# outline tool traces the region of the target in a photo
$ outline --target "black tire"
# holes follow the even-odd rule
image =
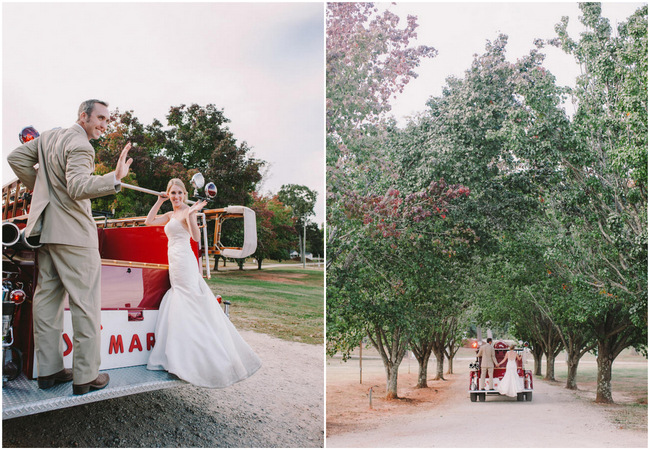
[[[524,393],[517,393],[517,401],[519,402],[524,400]]]
[[[471,402],[476,402],[477,400],[477,394],[475,393],[470,393],[470,398]]]
[[[526,401],[532,401],[533,394],[532,392],[528,392],[527,394],[526,392]]]
[[[477,394],[478,396],[479,401],[481,402],[485,402],[486,398],[486,394],[484,393],[480,393],[482,394]]]

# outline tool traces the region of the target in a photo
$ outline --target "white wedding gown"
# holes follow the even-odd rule
[[[516,396],[518,392],[522,392],[524,388],[523,381],[519,376],[517,372],[517,366],[516,359],[509,359],[506,366],[506,372],[503,378],[498,385],[497,389],[500,394],[512,397]]]
[[[165,370],[194,385],[212,388],[223,388],[249,377],[261,367],[261,361],[248,344],[244,341],[221,308],[214,295],[198,271],[196,258],[190,246],[190,234],[177,219],[172,218],[164,228],[168,241],[169,274],[171,287],[164,296],[161,303],[155,331],[155,344],[146,367],[151,370]]]

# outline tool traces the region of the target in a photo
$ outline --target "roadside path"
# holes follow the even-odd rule
[[[513,398],[498,396],[489,396],[485,402],[470,402],[467,390],[467,372],[461,369],[459,373],[451,376],[448,388],[450,393],[439,405],[411,414],[389,415],[380,419],[372,426],[326,437],[327,448],[357,447],[370,448],[463,447],[468,448],[487,448],[540,447],[544,448],[607,447],[648,447],[648,436],[646,432],[619,429],[608,421],[606,407],[577,397],[575,392],[535,379],[533,402],[518,402]],[[488,442],[484,436],[492,436]]]

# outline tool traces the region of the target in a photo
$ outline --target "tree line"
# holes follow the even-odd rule
[[[327,222],[328,226],[327,351],[346,355],[365,338],[378,349],[386,369],[388,398],[397,396],[397,369],[408,348],[413,351],[420,364],[419,387],[426,387],[428,358],[436,354],[436,377],[443,377],[442,361],[452,358],[471,324],[492,327],[532,344],[536,373],[541,375],[541,357],[547,357],[546,379],[554,379],[554,358],[564,349],[568,356],[567,388],[575,390],[578,361],[587,351],[597,354],[598,376],[596,402],[611,402],[611,364],[624,348],[633,347],[646,352],[647,332],[647,6],[642,7],[613,31],[597,3],[580,3],[584,31],[577,40],[567,35],[568,18],[559,18],[555,38],[535,40],[529,53],[510,63],[505,57],[508,36],[498,35],[459,77],[448,77],[441,95],[428,98],[426,110],[400,128],[390,116],[389,99],[414,78],[421,59],[436,57],[436,50],[428,46],[410,47],[418,21],[410,15],[404,28],[399,28],[399,18],[368,3],[330,3],[327,9]],[[544,67],[544,49],[554,46],[573,56],[582,69],[574,89],[557,85],[555,76]],[[571,117],[563,107],[570,99],[577,109]]]
[[[307,250],[315,254],[324,255],[323,227],[310,222],[317,194],[306,186],[291,184],[283,185],[277,194],[256,192],[263,177],[266,162],[253,156],[251,149],[246,142],[238,142],[227,125],[230,121],[214,104],[203,105],[183,105],[170,107],[165,124],[155,118],[150,125],[142,124],[132,111],[119,112],[119,108],[112,112],[107,131],[100,139],[92,142],[96,152],[95,173],[108,173],[115,164],[121,150],[128,141],[134,144],[129,154],[133,159],[130,174],[122,181],[157,191],[164,191],[170,178],[179,178],[187,184],[193,175],[198,172],[217,185],[218,196],[209,203],[209,208],[219,208],[234,205],[248,206],[256,212],[258,235],[258,247],[253,256],[261,270],[262,260],[269,259],[281,261],[288,259],[290,250],[296,248],[303,225],[307,221]],[[155,201],[156,197],[125,189],[118,195],[97,198],[92,201],[92,208],[116,217],[145,216]],[[221,241],[227,246],[239,246],[244,237],[241,228],[226,220]],[[162,213],[172,208],[169,204],[163,204]],[[217,270],[219,261],[218,257],[214,262]],[[194,191],[188,190],[190,198]],[[238,261],[241,268],[244,261]]]

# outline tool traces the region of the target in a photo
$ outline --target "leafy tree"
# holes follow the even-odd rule
[[[167,132],[167,140],[164,155],[188,168],[202,172],[206,179],[214,182],[218,189],[218,195],[214,201],[215,207],[233,205],[247,205],[250,200],[249,195],[262,178],[260,171],[265,165],[264,161],[253,158],[246,142],[238,143],[226,125],[230,120],[224,117],[223,110],[219,110],[212,104],[202,107],[196,104],[171,107],[167,119],[170,128]]]
[[[292,184],[283,185],[278,193],[278,198],[286,205],[292,209],[293,215],[301,229],[310,216],[314,215],[314,207],[317,197],[317,192],[312,190],[305,186]]]
[[[156,119],[152,125],[146,127],[134,116],[132,111],[121,112],[117,109],[112,113],[107,131],[101,139],[93,142],[96,150],[96,173],[108,173],[114,167],[122,149],[127,142],[132,142],[133,146],[129,153],[133,160],[129,175],[122,180],[126,183],[140,186],[157,191],[164,191],[170,178],[177,178],[188,180],[192,174],[184,168],[182,164],[173,162],[160,154],[167,141],[160,123]],[[115,211],[115,217],[139,216],[146,215],[155,201],[155,197],[149,196],[124,188],[118,195],[97,198],[92,201],[93,209],[108,211]],[[169,205],[164,205],[163,210],[169,208]]]
[[[435,380],[444,379],[444,361],[447,351],[454,352],[455,342],[458,338],[459,324],[469,305],[462,284],[471,272],[471,256],[477,243],[478,239],[471,229],[456,221],[456,213],[462,209],[461,205],[469,201],[469,192],[464,187],[460,188],[462,199],[451,202],[439,210],[440,220],[418,222],[419,218],[415,219],[407,240],[401,246],[409,249],[408,260],[400,264],[411,267],[408,282],[418,287],[411,295],[412,308],[411,328],[411,347],[419,363],[418,387],[426,387],[428,358],[435,353],[437,363]],[[448,243],[443,247],[442,242]]]
[[[442,255],[447,258],[456,253],[456,248],[466,245],[472,231],[449,229],[445,215],[446,207],[469,194],[462,186],[449,186],[441,180],[418,192],[404,194],[392,188],[383,195],[372,194],[350,198],[344,206],[348,219],[346,226],[351,229],[348,243],[353,246],[341,254],[339,263],[329,266],[328,275],[328,319],[333,326],[328,326],[328,339],[336,342],[336,351],[348,351],[359,343],[359,334],[365,332],[382,357],[387,373],[387,398],[397,397],[397,373],[407,345],[426,318],[435,314],[435,309],[427,305],[437,304],[429,288],[436,278],[432,263],[422,264],[429,254]],[[343,341],[352,336],[353,341]],[[350,328],[359,330],[351,333]]]
[[[490,292],[489,302],[480,302],[480,294],[467,290],[464,294],[490,309],[503,303],[504,298],[516,298],[508,286],[494,277],[502,274],[498,271],[484,271],[510,238],[518,241],[521,232],[542,209],[539,197],[539,186],[553,180],[552,165],[558,157],[548,149],[561,149],[566,147],[564,130],[570,125],[560,108],[562,91],[554,87],[554,77],[542,68],[543,56],[536,49],[513,64],[505,59],[507,37],[502,35],[487,44],[485,54],[477,56],[463,78],[448,77],[442,96],[429,98],[430,111],[413,120],[405,130],[393,133],[391,159],[398,168],[398,177],[402,186],[418,187],[430,177],[441,177],[462,182],[473,193],[454,213],[455,220],[474,231],[479,239],[468,259],[471,269],[464,273],[457,268],[454,273],[465,278],[456,282],[456,286],[465,285],[479,271],[485,272],[486,292]],[[439,354],[443,355],[450,340],[452,320],[446,328],[438,329],[444,339],[436,339]],[[511,321],[509,312],[499,311],[499,320]],[[441,320],[450,319],[454,316],[449,312],[441,314]],[[457,312],[462,313],[462,302],[458,302]],[[495,317],[490,312],[483,320]],[[557,354],[556,344],[550,355]],[[552,376],[552,359],[548,374]],[[441,366],[438,376],[443,376]]]
[[[201,171],[207,180],[214,181],[218,189],[218,195],[210,207],[219,207],[231,205],[247,205],[250,200],[249,194],[261,179],[260,171],[266,163],[250,156],[250,149],[245,142],[239,144],[225,125],[230,121],[213,105],[201,106],[194,104],[190,106],[171,107],[167,117],[169,129],[163,129],[163,124],[155,118],[151,125],[144,126],[131,111],[114,111],[106,134],[95,143],[97,166],[113,167],[121,149],[129,141],[135,144],[129,154],[134,160],[129,178],[125,182],[158,191],[164,191],[170,178],[180,178],[188,184],[192,174]],[[93,200],[94,209],[115,210],[118,216],[146,215],[155,199],[125,189],[121,194]]]
[[[388,55],[372,39],[381,41],[381,17],[366,28],[373,6],[354,4],[328,7],[328,141],[328,283],[328,327],[339,351],[358,342],[362,333],[375,333],[373,342],[383,348],[389,392],[407,341],[424,357],[444,322],[454,316],[445,308],[452,304],[469,310],[480,325],[491,321],[510,325],[511,332],[532,343],[538,371],[542,352],[547,355],[547,378],[554,379],[554,358],[563,347],[570,354],[568,388],[575,388],[575,370],[581,356],[597,345],[599,372],[597,401],[611,401],[611,363],[626,345],[644,346],[647,334],[647,6],[621,25],[615,38],[598,4],[581,4],[586,32],[575,42],[566,33],[566,18],[558,27],[559,38],[551,42],[576,56],[584,70],[575,90],[557,87],[554,76],[543,67],[542,42],[513,64],[505,59],[506,36],[488,43],[485,54],[476,57],[463,79],[450,76],[441,96],[429,99],[429,110],[400,131],[385,116],[390,109],[381,88],[399,92],[399,83],[381,85],[382,77],[368,75],[366,67],[378,74],[390,67]],[[455,271],[472,305],[465,305],[444,291],[453,285],[449,267],[440,260],[440,247],[425,258],[413,252],[407,237],[439,231],[441,247],[456,251],[461,236],[450,234],[455,225],[477,237],[467,254],[460,267],[472,268],[471,277]],[[407,223],[413,194],[425,192],[432,180],[450,180],[473,194],[462,202],[451,201],[453,220],[448,228],[440,227],[443,216],[434,200],[421,210],[432,214]],[[575,97],[579,109],[571,120],[561,106],[568,93]],[[429,51],[410,49],[419,56],[412,61],[411,71]],[[428,285],[420,280],[427,277],[437,281]]]
[[[167,131],[167,144],[165,150],[165,156],[188,167],[204,170],[208,167],[216,144],[225,140],[231,140],[232,136],[228,129],[226,124],[231,121],[223,115],[223,109],[219,110],[212,104],[202,107],[196,104],[188,106],[183,104],[171,107],[166,118],[171,129]]]
[[[346,145],[360,138],[362,127],[371,127],[379,122],[390,109],[389,102],[392,96],[401,92],[411,79],[418,77],[414,70],[419,64],[421,58],[434,57],[437,52],[434,48],[426,46],[409,47],[409,42],[416,37],[416,17],[409,15],[405,29],[398,28],[400,18],[387,10],[379,15],[374,3],[328,3],[326,13],[326,64],[327,132],[330,137]],[[338,151],[328,152],[328,164],[338,158]]]
[[[262,267],[262,261],[265,259],[272,259],[280,261],[289,258],[289,250],[296,240],[296,234],[293,226],[292,213],[291,209],[280,202],[277,195],[269,197],[253,193],[253,203],[250,207],[255,211],[256,215],[258,234],[258,245],[256,251],[252,256],[257,260],[259,271]]]
[[[305,261],[305,252],[306,246],[305,237],[308,218],[314,214],[314,207],[317,197],[317,192],[303,185],[289,184],[282,186],[278,194],[280,201],[291,208],[295,222],[296,231],[299,238],[299,243],[303,264]]]
[[[586,29],[577,42],[567,35],[567,17],[556,27],[559,37],[551,42],[574,56],[581,67],[582,73],[573,92],[578,106],[572,125],[579,142],[574,151],[563,156],[562,163],[567,181],[556,194],[558,213],[554,216],[558,235],[550,257],[557,262],[555,269],[573,282],[589,286],[595,295],[583,305],[598,343],[598,371],[597,402],[611,403],[611,364],[621,350],[629,346],[645,346],[647,339],[647,113],[647,6],[642,7],[618,27],[618,35],[614,35],[607,19],[602,17],[600,3],[583,3],[581,21]]]
[[[354,182],[372,181],[363,176],[365,159],[373,155],[372,149],[378,144],[383,133],[383,124],[386,113],[390,110],[390,98],[403,90],[411,79],[418,76],[414,71],[422,58],[435,56],[435,49],[425,46],[409,47],[409,43],[416,35],[417,22],[415,16],[408,16],[406,28],[399,28],[399,17],[387,11],[380,15],[373,3],[328,3],[326,11],[326,79],[327,182],[328,266],[337,259],[340,249],[337,241],[349,236],[343,229],[347,220],[341,206],[348,196],[354,196],[356,189],[363,187]],[[381,160],[380,165],[388,162]]]
[[[324,240],[324,228],[322,225],[320,226],[314,223],[308,223],[306,229],[306,235],[307,251],[311,253],[316,256],[324,257],[325,253]]]
[[[467,309],[458,316],[453,317],[454,323],[451,324],[451,328],[445,351],[445,356],[448,362],[448,369],[447,374],[454,374],[454,363],[453,363],[455,356],[466,340],[466,327],[468,324],[468,319],[469,315]]]

